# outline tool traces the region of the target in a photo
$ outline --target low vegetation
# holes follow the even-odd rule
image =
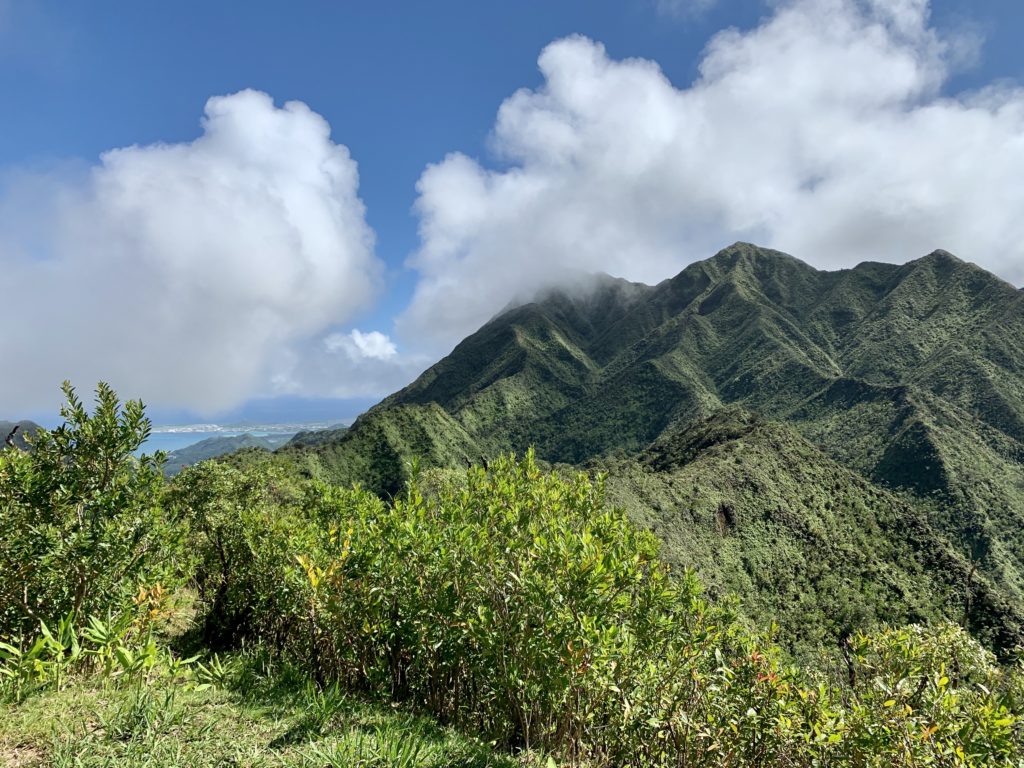
[[[603,476],[540,470],[531,452],[463,470],[410,470],[404,490],[387,501],[359,487],[337,487],[268,462],[199,464],[166,482],[158,458],[133,458],[149,429],[139,402],[122,405],[103,385],[90,415],[69,388],[64,427],[36,438],[31,451],[0,452],[0,584],[4,585],[0,657],[0,757],[13,765],[382,765],[768,766],[1018,765],[1024,745],[1024,666],[1010,658],[1001,662],[957,624],[942,621],[848,632],[828,664],[796,667],[769,629],[760,632],[738,618],[734,601],[707,599],[694,572],[673,572],[660,560],[656,538],[606,501]]]
[[[117,766],[146,768],[245,766],[256,768],[405,768],[463,766],[470,768],[514,768],[522,764],[516,759],[433,721],[346,694],[337,686],[317,687],[301,670],[276,661],[260,649],[202,660],[175,657],[164,650],[151,657],[130,638],[122,638],[119,656],[148,659],[142,670],[117,659],[110,669],[92,659],[97,648],[84,636],[81,641],[87,657],[75,659],[75,671],[58,681],[35,673],[33,687],[0,707],[0,765],[22,766],[39,765],[82,768]],[[44,667],[54,658],[52,650],[43,657]]]

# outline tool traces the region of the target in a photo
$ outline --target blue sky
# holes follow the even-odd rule
[[[561,2],[85,3],[0,0],[0,259],[21,295],[73,295],[66,318],[17,327],[2,354],[25,361],[25,385],[0,387],[0,417],[48,413],[64,374],[85,390],[96,377],[110,379],[126,395],[149,400],[164,420],[223,416],[346,416],[401,384],[509,301],[582,272],[602,270],[645,281],[659,280],[736,239],[755,239],[829,268],[868,259],[905,260],[942,245],[1020,284],[1021,254],[1002,247],[1018,236],[1008,212],[984,227],[1000,235],[981,240],[969,185],[997,192],[1020,136],[1013,85],[1024,82],[1019,42],[1024,10],[1017,2],[892,0],[898,13],[854,0]],[[192,219],[156,220],[139,199],[161,209],[205,208],[208,180],[169,202],[148,191],[200,174],[218,160],[209,153],[145,152],[153,144],[189,146],[204,134],[200,122],[207,100],[248,89],[268,94],[274,106],[254,101],[242,115],[282,114],[285,101],[300,101],[331,127],[319,164],[341,145],[358,165],[358,186],[337,176],[318,200],[333,212],[333,194],[347,206],[331,230],[347,266],[316,272],[332,257],[329,243],[296,272],[250,269],[237,253],[220,261],[220,241],[182,242],[198,256],[178,263],[175,249]],[[876,179],[905,217],[856,206],[870,180],[841,169],[845,159],[901,146],[918,120],[922,151],[901,173]],[[602,155],[630,158],[653,142],[680,162],[678,176],[655,180],[649,166],[602,165]],[[116,309],[152,330],[154,353],[140,351],[148,335],[121,331],[123,317],[83,321],[110,312],[118,300],[100,288],[122,279],[118,294],[137,290],[141,298]],[[268,327],[288,313],[289,296],[267,298],[259,279],[293,281],[304,315],[280,333]],[[961,158],[963,199],[916,195],[944,183],[934,158]],[[811,84],[797,102],[808,117],[786,125],[786,95],[805,85],[803,73],[836,68],[835,89]],[[708,155],[721,160],[704,168],[681,148],[692,124],[711,121]],[[181,313],[202,312],[202,326],[176,321],[171,300],[150,318],[145,290],[181,297]],[[536,208],[580,218],[584,232],[622,220],[592,244]],[[753,144],[759,157],[785,156],[797,144],[793,157],[746,171],[727,162]],[[746,114],[737,90],[762,82],[776,100]],[[732,202],[721,189],[705,189],[708,174],[719,167],[743,180]],[[891,97],[863,99],[864,87],[880,91],[908,59],[916,69]],[[233,227],[265,224],[267,206],[231,209]],[[590,83],[595,105],[581,105],[566,78]],[[508,106],[505,127],[496,123],[497,110],[521,88],[532,95]],[[256,186],[295,189],[279,168]],[[986,141],[1003,160],[976,172]],[[543,74],[537,61],[545,47],[573,35],[585,36],[552,49]],[[116,167],[100,157],[112,149],[134,147]],[[841,30],[824,46],[800,40],[830,29]],[[534,207],[521,199],[531,181],[543,188]],[[246,326],[262,329],[260,344],[240,343]],[[827,157],[817,157],[821,134],[836,140]],[[108,245],[123,262],[87,255]],[[233,157],[229,172],[246,178],[245,159]],[[859,50],[871,30],[883,36],[872,50]],[[826,223],[812,232],[797,222],[812,216]],[[757,128],[778,109],[781,127]],[[977,130],[977,146],[963,145],[963,130]],[[664,118],[664,130],[649,138],[643,131]],[[292,235],[322,245],[320,231]],[[81,222],[110,216],[112,223],[90,228]],[[800,133],[823,114],[819,134]],[[777,211],[770,202],[789,195],[793,203]],[[517,282],[523,269],[538,273],[538,280]],[[81,338],[67,341],[67,326],[81,327]],[[778,68],[778,60],[798,60],[798,69]],[[820,182],[826,193],[797,196]],[[469,228],[458,217],[470,209],[475,217]],[[979,110],[987,116],[980,127],[969,119]],[[659,197],[637,212],[635,200]],[[204,263],[218,264],[207,282]],[[283,245],[274,263],[291,258]],[[588,199],[595,185],[610,191]],[[346,287],[321,291],[333,279]],[[579,132],[562,146],[566,130]]]

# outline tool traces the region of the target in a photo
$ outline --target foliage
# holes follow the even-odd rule
[[[293,615],[298,608],[285,575],[294,562],[295,548],[300,546],[304,536],[313,537],[313,523],[302,515],[304,488],[277,467],[258,463],[242,470],[223,463],[205,462],[181,471],[167,497],[166,505],[189,531],[189,547],[194,586],[198,589],[204,643],[211,648],[229,648],[243,637],[261,637],[275,644],[299,619]]]
[[[1023,743],[1020,669],[1001,669],[990,654],[954,624],[850,634],[834,677],[787,666],[778,645],[738,623],[728,607],[705,602],[692,572],[673,579],[657,557],[655,539],[603,502],[603,485],[582,474],[543,473],[529,455],[522,462],[506,457],[462,474],[414,475],[404,495],[388,503],[365,491],[309,483],[303,490],[260,496],[255,514],[223,517],[231,541],[255,530],[244,552],[274,554],[236,560],[232,615],[246,615],[245,628],[326,685],[309,696],[302,733],[323,733],[341,707],[343,690],[400,702],[507,747],[547,751],[568,762],[610,766],[741,765],[1011,765]],[[201,486],[210,480],[244,487],[253,480],[237,469],[185,472],[189,499],[202,499]],[[340,753],[348,759],[363,747],[349,743]],[[212,511],[196,505],[191,513],[201,519]],[[330,746],[317,757],[330,765]]]
[[[592,463],[608,473],[608,498],[626,508],[637,523],[654,531],[662,542],[662,556],[670,565],[694,567],[712,596],[743,595],[742,612],[761,626],[778,623],[778,641],[803,660],[813,662],[823,651],[834,652],[840,640],[856,630],[868,630],[886,624],[947,621],[962,622],[985,644],[1009,656],[1024,636],[1024,616],[1000,599],[989,575],[973,572],[973,564],[946,542],[927,515],[904,498],[879,487],[827,457],[788,426],[767,421],[739,408],[730,408],[667,432],[639,456]]]
[[[53,629],[41,621],[37,633],[18,643],[0,642],[0,699],[21,702],[29,695],[47,689],[60,690],[78,674],[95,673],[108,680],[130,683],[140,690],[151,685],[155,679],[166,677],[174,679],[189,671],[196,658],[182,659],[157,639],[154,621],[144,614],[137,618],[129,613],[104,619],[92,615],[80,633],[73,613],[63,617]]]
[[[854,693],[843,731],[843,747],[835,751],[847,758],[879,762],[880,754],[892,754],[892,762],[906,765],[951,764],[1010,764],[1020,757],[1024,738],[1024,712],[1010,691],[1020,683],[1018,670],[1000,673],[992,656],[955,625],[947,625],[929,629],[917,625],[891,630],[872,636],[858,636],[851,644]]]
[[[288,448],[288,461],[306,464],[311,475],[347,485],[356,481],[386,497],[401,492],[407,462],[418,456],[426,467],[464,468],[466,463],[533,446],[543,460],[576,464],[611,456],[628,457],[726,407],[738,406],[787,425],[818,450],[787,451],[775,461],[785,477],[777,486],[762,466],[760,496],[743,511],[745,521],[765,511],[781,529],[776,547],[771,529],[742,539],[748,549],[709,564],[708,542],[689,537],[690,516],[706,513],[681,493],[680,480],[703,485],[707,479],[742,490],[752,466],[718,464],[710,474],[671,468],[648,473],[656,496],[679,505],[629,510],[675,540],[673,559],[695,566],[715,590],[741,587],[750,615],[760,621],[777,612],[789,646],[834,646],[830,601],[868,620],[899,591],[899,619],[936,619],[948,599],[947,619],[971,602],[969,627],[985,642],[1005,654],[1021,641],[1024,622],[1024,462],[1024,360],[1018,340],[1024,332],[1024,308],[1016,288],[941,251],[902,266],[867,262],[841,272],[822,272],[781,253],[739,243],[652,288],[606,277],[571,291],[555,290],[500,313],[407,387],[368,412],[347,432],[308,449]],[[878,497],[881,506],[909,508],[916,535],[896,552],[874,524],[888,511],[873,512]],[[870,482],[855,484],[841,475],[847,508],[827,515],[836,463]],[[637,468],[627,462],[611,467],[610,489],[634,483]],[[841,550],[841,576],[817,536],[798,535],[816,527]],[[908,563],[956,580],[936,585],[929,576],[905,578]],[[817,614],[802,631],[799,618],[809,603]],[[802,475],[806,483],[793,503],[793,479]],[[963,560],[978,566],[969,588]],[[856,563],[859,556],[878,550],[873,563]],[[795,563],[801,564],[792,590],[786,587]]]
[[[140,585],[168,584],[175,579],[171,553],[177,532],[160,504],[163,489],[159,458],[133,456],[151,430],[140,401],[121,403],[107,384],[97,386],[95,411],[90,415],[68,382],[63,386],[66,402],[60,412],[66,423],[53,431],[39,430],[32,439],[30,451],[10,449],[0,451],[0,637],[28,633],[41,622],[52,625],[68,614],[83,616],[128,606]]]

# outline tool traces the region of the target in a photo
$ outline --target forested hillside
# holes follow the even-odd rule
[[[175,474],[184,468],[205,460],[244,450],[260,450],[271,451],[291,439],[286,436],[260,436],[247,433],[239,435],[211,437],[177,450],[168,453],[164,466],[165,473],[169,475]]]
[[[838,272],[819,271],[785,254],[740,243],[652,288],[604,276],[572,293],[560,289],[498,315],[410,385],[360,417],[347,434],[305,452],[300,461],[318,476],[392,493],[400,489],[412,456],[429,466],[457,467],[506,451],[524,452],[531,445],[546,462],[576,464],[612,457],[610,488],[623,487],[640,471],[662,486],[679,474],[702,475],[703,465],[652,470],[647,456],[659,441],[734,405],[789,428],[794,447],[772,456],[786,468],[765,475],[755,500],[732,489],[720,493],[734,507],[749,561],[744,565],[718,549],[735,545],[681,537],[671,524],[677,509],[658,510],[626,494],[638,519],[660,531],[674,560],[696,565],[710,583],[745,589],[750,607],[780,604],[769,583],[750,579],[754,561],[770,572],[792,566],[792,552],[745,528],[769,497],[784,508],[792,529],[811,526],[816,514],[808,498],[826,499],[833,474],[844,468],[845,506],[821,521],[822,534],[844,552],[866,548],[881,559],[839,591],[864,593],[867,604],[885,602],[907,553],[891,547],[908,547],[923,561],[948,561],[941,586],[911,585],[900,609],[930,615],[940,605],[946,615],[978,611],[975,592],[982,591],[1000,608],[971,620],[994,646],[1007,650],[1020,640],[1024,579],[1024,301],[1017,288],[941,250],[904,265],[866,263]],[[806,567],[798,580],[816,584],[815,574],[833,566],[814,537],[792,541]],[[907,516],[915,524],[884,533],[875,516]],[[745,471],[730,465],[721,481],[741,486]],[[796,634],[819,636],[819,627]]]

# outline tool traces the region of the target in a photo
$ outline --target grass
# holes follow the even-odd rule
[[[343,694],[336,688],[318,688],[291,669],[270,666],[265,660],[245,659],[231,664],[231,682],[224,689],[164,680],[149,686],[125,686],[97,676],[75,678],[63,690],[42,692],[19,704],[0,704],[0,767],[148,768],[236,766],[250,768],[362,768],[442,768],[460,766],[483,768],[514,768],[529,764],[531,759],[499,754],[475,740],[397,708],[365,702]]]

